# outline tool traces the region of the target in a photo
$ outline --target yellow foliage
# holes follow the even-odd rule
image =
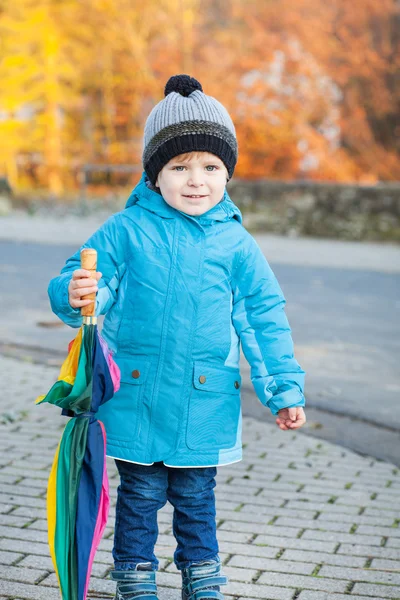
[[[165,81],[174,73],[189,73],[201,81],[205,92],[218,98],[229,110],[236,125],[240,152],[237,175],[247,178],[280,178],[311,177],[317,179],[350,180],[395,179],[400,171],[396,124],[400,91],[396,83],[400,65],[399,49],[400,35],[396,27],[396,4],[394,0],[365,0],[359,4],[341,0],[328,4],[323,0],[230,0],[221,3],[210,0],[148,0],[140,4],[127,0],[63,0],[16,0],[3,3],[0,15],[0,133],[7,142],[0,147],[0,162],[18,186],[18,163],[39,160],[40,182],[54,194],[60,195],[70,183],[72,169],[88,162],[140,164],[144,122],[153,105],[162,98]]]

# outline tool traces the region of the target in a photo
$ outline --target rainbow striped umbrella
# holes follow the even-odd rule
[[[103,424],[97,420],[95,415],[100,405],[108,401],[119,388],[120,373],[105,342],[98,333],[93,304],[82,309],[83,323],[76,338],[70,343],[68,356],[62,366],[58,380],[46,395],[37,397],[36,403],[48,402],[64,409],[63,413],[72,416],[65,428],[55,455],[48,483],[47,500],[48,535],[50,551],[63,600],[86,600],[87,592],[94,556],[106,525],[109,507],[109,495],[105,456],[106,438]],[[91,248],[81,252],[81,266],[95,272],[97,255]]]

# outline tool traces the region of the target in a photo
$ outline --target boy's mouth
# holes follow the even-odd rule
[[[184,197],[197,199],[199,198],[203,198],[207,196],[205,195],[184,195]]]

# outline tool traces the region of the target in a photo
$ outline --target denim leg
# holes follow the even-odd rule
[[[199,562],[207,560],[218,560],[219,549],[216,534],[216,515],[214,489],[216,484],[215,479],[217,470],[214,466],[205,468],[168,468],[168,484],[167,495],[169,502],[174,506],[173,523],[173,530],[177,545],[174,557],[174,561],[178,569],[181,570]]]
[[[153,570],[158,570],[158,561],[154,554],[154,547],[158,536],[157,511],[165,505],[167,501],[168,471],[162,462],[148,466],[116,460],[116,465],[119,472],[121,481],[118,490],[113,555],[116,570],[133,570],[139,563],[150,562]]]

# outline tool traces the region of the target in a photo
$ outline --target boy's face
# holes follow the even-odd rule
[[[160,188],[161,193],[165,201],[174,208],[192,216],[198,216],[208,211],[222,200],[228,176],[228,172],[223,162],[216,156],[207,152],[190,152],[173,158],[164,166],[157,177],[156,186]]]

